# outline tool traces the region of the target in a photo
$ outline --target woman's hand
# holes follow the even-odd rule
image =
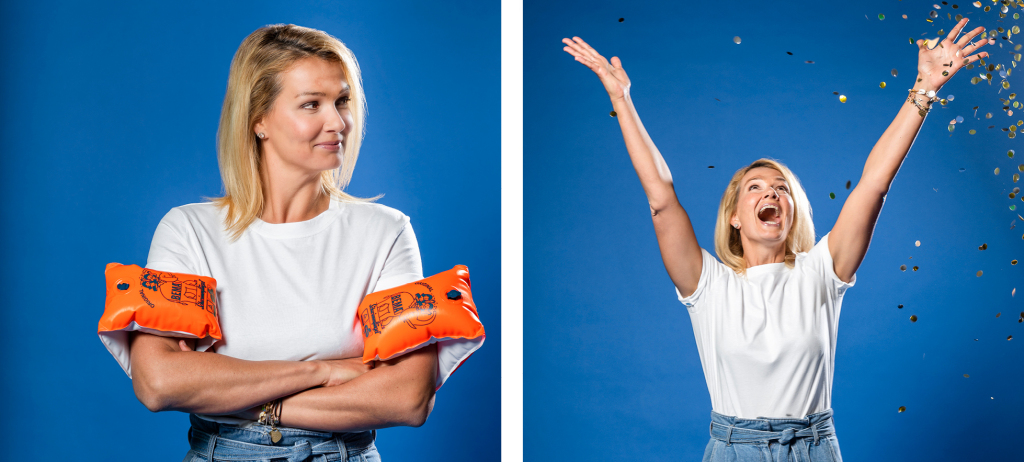
[[[574,56],[577,61],[581,62],[597,74],[609,95],[613,103],[617,100],[624,99],[628,93],[630,85],[629,79],[622,67],[621,62],[618,57],[612,57],[610,62],[597,52],[579,37],[574,37],[571,39],[565,38],[561,41],[567,45],[562,49]]]
[[[986,44],[995,43],[983,36],[981,41],[974,43],[970,42],[985,30],[982,26],[969,32],[958,41],[954,41],[967,23],[968,19],[964,18],[958,23],[940,43],[929,49],[925,40],[918,40],[917,44],[919,48],[918,81],[914,84],[914,89],[939,90],[959,69],[982,58],[988,58],[989,54],[985,52],[972,55],[977,49]]]
[[[328,387],[337,386],[352,380],[373,369],[376,362],[364,364],[361,358],[348,358],[346,359],[318,361],[324,364],[329,368],[329,373],[327,378],[322,386]]]

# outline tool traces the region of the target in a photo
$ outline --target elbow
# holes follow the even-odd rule
[[[167,397],[166,386],[162,380],[146,376],[140,377],[140,374],[136,374],[133,378],[133,387],[137,398],[146,408],[152,412],[158,412],[165,411],[170,409],[170,403]]]
[[[414,394],[407,400],[403,414],[404,418],[404,425],[412,427],[419,427],[424,425],[433,407],[435,394],[432,386],[429,391],[419,392]]]

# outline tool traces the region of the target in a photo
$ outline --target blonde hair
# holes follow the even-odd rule
[[[338,200],[350,202],[374,200],[357,198],[342,191],[351,179],[363,136],[366,107],[358,64],[353,54],[341,41],[322,31],[293,25],[274,24],[263,27],[250,34],[241,44],[232,59],[217,137],[218,147],[218,159],[225,192],[224,197],[208,198],[218,206],[227,209],[225,227],[233,240],[237,240],[250,225],[262,214],[264,205],[263,186],[260,173],[262,146],[254,131],[255,126],[270,110],[281,89],[281,74],[297,61],[313,57],[340,64],[349,86],[350,101],[349,106],[354,124],[346,140],[342,163],[339,168],[322,172],[320,179],[321,191]]]
[[[793,203],[793,224],[787,236],[785,262],[787,266],[793,267],[797,253],[809,251],[814,246],[815,234],[812,218],[812,210],[806,194],[795,174],[780,162],[770,159],[762,158],[736,171],[725,191],[721,199],[715,231],[715,250],[721,262],[738,273],[744,273],[747,267],[739,231],[731,226],[730,221],[736,210],[741,180],[750,170],[761,167],[771,168],[781,173],[789,187]]]

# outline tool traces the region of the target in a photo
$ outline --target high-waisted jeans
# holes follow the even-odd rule
[[[192,425],[189,431],[190,449],[182,462],[260,461],[285,460],[292,462],[381,462],[374,443],[375,432],[330,433],[283,427],[277,427],[283,438],[277,443],[272,443],[270,435],[271,427],[257,423],[244,426],[235,426],[208,421],[191,414],[190,419]]]
[[[711,436],[703,457],[703,462],[842,462],[831,410],[809,415],[800,419],[783,419],[767,418],[745,419],[722,415],[712,411]]]

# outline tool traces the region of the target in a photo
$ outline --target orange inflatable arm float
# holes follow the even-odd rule
[[[106,301],[105,310],[98,324],[98,332],[100,339],[130,377],[131,371],[128,332],[139,331],[162,336],[197,338],[212,337],[219,340],[222,336],[219,324],[216,279],[188,274],[157,271],[133,265],[111,263],[106,266]]]
[[[472,298],[468,268],[460,265],[450,270],[407,284],[367,295],[361,303],[357,315],[357,322],[361,322],[364,344],[363,361],[387,360],[437,342],[438,372],[436,387],[440,388],[443,383],[465,360],[483,344],[485,333]]]

